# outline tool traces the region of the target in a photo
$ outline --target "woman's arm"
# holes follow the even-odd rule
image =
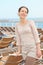
[[[40,48],[40,44],[38,42],[36,45],[36,54],[39,59],[42,55]]]
[[[15,26],[15,30],[16,38],[17,43],[16,44],[18,48],[18,51],[15,53],[19,54],[21,51],[20,39],[20,36],[19,35],[17,26]]]
[[[36,45],[36,54],[39,58],[41,55],[40,44],[40,39],[39,38],[37,29],[34,23],[34,21],[31,22],[32,33],[33,33]]]

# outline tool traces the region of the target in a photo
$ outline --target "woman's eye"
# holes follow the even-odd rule
[[[24,12],[27,13],[27,11]]]
[[[26,13],[28,12],[26,11],[21,11]]]
[[[24,12],[23,10],[22,12]]]

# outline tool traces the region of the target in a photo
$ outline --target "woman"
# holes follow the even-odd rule
[[[20,18],[20,22],[16,24],[15,29],[16,36],[18,48],[17,56],[18,55],[21,53],[22,54],[24,59],[28,56],[30,58],[36,58],[36,59],[41,57],[40,44],[40,40],[39,39],[37,30],[35,26],[34,21],[30,21],[29,19],[29,22],[26,18],[28,14],[29,11],[27,7],[23,6],[19,8],[18,13],[18,14]],[[27,65],[32,65],[30,61],[29,60],[30,64]]]

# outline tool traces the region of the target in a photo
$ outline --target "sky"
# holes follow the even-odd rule
[[[28,7],[29,11],[28,18],[43,18],[43,0],[0,0],[0,19],[10,19],[19,18],[18,15],[18,11],[19,7],[24,6]]]

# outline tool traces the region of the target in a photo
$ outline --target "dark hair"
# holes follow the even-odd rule
[[[21,6],[18,10],[19,13],[22,8],[26,8],[27,10],[27,15],[29,11],[27,7],[23,6]]]

